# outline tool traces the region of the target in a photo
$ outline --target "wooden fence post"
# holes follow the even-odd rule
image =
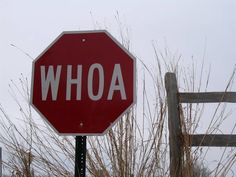
[[[165,85],[167,94],[168,114],[168,121],[169,137],[170,157],[170,177],[182,177],[183,161],[183,145],[181,139],[182,141],[182,134],[179,111],[179,104],[178,93],[177,82],[176,77],[174,73],[166,73],[165,78]]]

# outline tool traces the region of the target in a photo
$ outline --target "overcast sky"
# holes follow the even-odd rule
[[[0,97],[0,103],[7,107],[10,102],[8,91],[8,84],[11,79],[17,80],[21,73],[30,78],[31,74],[31,67],[32,59],[26,56],[21,50],[28,53],[32,58],[36,58],[62,31],[87,30],[97,29],[106,27],[115,37],[119,37],[118,33],[120,27],[116,19],[119,16],[121,27],[125,26],[129,31],[129,38],[132,40],[131,49],[134,55],[142,59],[146,64],[151,65],[154,54],[152,47],[153,40],[161,51],[166,47],[171,51],[182,55],[182,64],[186,65],[192,62],[192,58],[200,67],[204,54],[207,67],[211,64],[211,85],[209,88],[213,91],[222,91],[225,87],[228,79],[231,74],[236,63],[236,1],[232,0],[135,0],[121,0],[117,1],[105,0],[94,1],[90,0],[42,0],[38,1],[34,0],[0,0]]]
[[[235,21],[236,15],[235,9],[236,5],[235,1],[200,0],[196,1],[184,0],[186,1],[163,0],[131,1],[103,1],[86,1],[72,0],[68,1],[56,0],[45,1],[7,0],[0,0],[0,22],[1,26],[0,31],[0,58],[1,84],[7,82],[10,78],[15,79],[21,72],[27,75],[31,73],[31,62],[29,58],[10,44],[15,45],[29,54],[34,58],[54,39],[63,31],[68,30],[89,30],[100,27],[100,28],[107,27],[113,35],[117,36],[118,26],[116,20],[118,11],[121,23],[128,28],[131,41],[132,41],[132,52],[137,56],[148,62],[153,55],[151,41],[155,41],[160,49],[162,49],[167,46],[173,53],[177,52],[182,55],[184,60],[191,60],[191,55],[201,63],[204,51],[206,48],[206,64],[211,64],[213,73],[219,78],[227,78],[232,70],[236,60],[236,52],[235,47],[236,37],[235,33],[236,29],[236,25]],[[3,88],[1,86],[1,92],[4,92]]]

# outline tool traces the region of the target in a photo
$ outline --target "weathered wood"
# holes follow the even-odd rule
[[[182,138],[181,123],[180,125],[179,108],[178,93],[176,77],[174,73],[166,73],[165,78],[165,85],[167,94],[168,112],[168,121],[169,137],[170,157],[170,177],[182,177],[183,159],[183,152],[182,147],[183,149],[181,138]]]
[[[236,135],[226,134],[222,135],[216,134],[196,134],[192,135],[189,135],[190,137],[191,146],[203,146],[220,147],[226,147],[224,146],[235,147],[236,145]]]
[[[167,94],[168,112],[168,122],[169,136],[170,158],[170,177],[182,177],[183,161],[183,146],[182,141],[183,135],[181,129],[180,115],[179,104],[182,103],[212,103],[223,102],[236,103],[236,92],[206,92],[190,93],[192,92],[186,93],[178,93],[176,77],[174,73],[166,73],[165,78],[166,90]],[[221,135],[217,134],[194,134],[192,135],[184,135],[186,139],[188,136],[190,141],[190,146],[198,146],[227,147],[236,147],[236,135],[226,134]]]
[[[198,93],[179,93],[179,102],[182,103],[208,103],[219,102],[223,102],[236,103],[236,92],[200,92]]]

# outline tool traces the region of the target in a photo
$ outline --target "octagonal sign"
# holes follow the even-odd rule
[[[59,134],[68,135],[88,135],[103,134],[135,103],[135,58],[116,40],[106,31],[84,31],[82,32],[64,32],[53,42],[47,48],[42,54],[33,61],[32,73],[31,96],[31,103],[36,110]]]

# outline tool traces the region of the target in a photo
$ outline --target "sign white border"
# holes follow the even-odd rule
[[[106,134],[124,115],[124,114],[128,112],[129,109],[135,104],[137,99],[136,94],[136,59],[121,43],[117,40],[106,30],[91,30],[87,31],[65,31],[60,34],[41,54],[33,61],[32,65],[31,84],[30,103],[31,105],[36,111],[48,124],[58,135],[65,136],[94,136],[94,135],[98,136]],[[64,34],[83,34],[86,33],[105,33],[112,41],[116,43],[116,45],[120,47],[133,61],[133,85],[133,103],[125,110],[123,112],[103,133],[89,133],[85,134],[75,133],[61,133],[57,131],[57,130],[48,120],[37,108],[33,103],[33,90],[34,84],[33,86],[34,80],[34,69],[35,63],[48,49],[52,47],[52,45],[56,43]]]

